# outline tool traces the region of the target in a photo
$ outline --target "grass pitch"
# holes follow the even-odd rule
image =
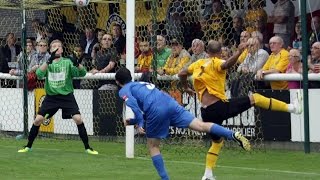
[[[32,152],[26,153],[17,153],[18,149],[25,145],[26,140],[17,141],[9,138],[2,138],[0,141],[0,180],[7,180],[24,179],[22,180],[53,179],[80,180],[84,179],[89,180],[99,179],[110,180],[142,180],[159,179],[155,170],[149,157],[137,157],[133,159],[125,159],[125,147],[123,143],[116,143],[92,141],[91,144],[93,148],[99,151],[99,155],[91,155],[85,154],[81,141],[71,140],[64,140],[36,139]],[[219,180],[289,180],[293,179],[316,180],[320,180],[320,153],[312,153],[307,155],[302,152],[290,151],[278,151],[256,152],[249,153],[236,150],[224,150],[221,154],[215,174]],[[187,157],[183,158],[167,149],[163,154],[168,172],[172,180],[200,180],[203,174],[204,169],[205,153],[201,153],[196,157]]]

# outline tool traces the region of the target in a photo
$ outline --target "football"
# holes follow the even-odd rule
[[[88,5],[90,1],[91,0],[74,0],[75,5],[79,7],[83,7]]]

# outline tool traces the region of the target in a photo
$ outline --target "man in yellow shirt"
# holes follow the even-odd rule
[[[281,37],[277,36],[273,36],[269,41],[270,48],[272,53],[271,54],[262,68],[262,69],[258,70],[256,76],[258,80],[262,80],[264,76],[264,75],[268,74],[277,73],[285,73],[288,65],[289,63],[289,53],[287,50],[283,49],[283,45],[284,43]],[[277,90],[288,89],[288,83],[285,81],[271,81],[270,83],[271,87],[273,90]]]
[[[161,72],[158,73],[161,75],[165,74],[168,75],[173,75],[178,74],[181,69],[188,63],[190,62],[190,55],[183,47],[182,43],[177,40],[178,39],[172,39],[170,43],[172,48],[171,55],[167,60],[166,63]]]
[[[245,44],[240,44],[234,55],[227,60],[221,60],[221,43],[212,40],[208,42],[207,51],[209,58],[205,59],[200,59],[192,64],[187,68],[181,71],[179,75],[180,80],[186,92],[190,93],[190,94],[195,92],[189,87],[188,88],[187,77],[192,74],[194,88],[201,103],[201,114],[203,122],[213,122],[221,125],[223,121],[231,117],[233,117],[247,110],[253,106],[256,106],[265,109],[295,113],[301,113],[301,108],[299,103],[297,102],[293,104],[287,104],[281,101],[272,98],[268,98],[256,93],[248,96],[231,99],[227,99],[225,92],[225,85],[227,69],[231,68],[236,63],[239,56],[245,47]],[[211,136],[212,140],[212,144],[207,154],[206,161],[206,168],[205,173],[202,179],[205,180],[210,180],[214,179],[213,173],[212,171],[215,166],[221,148],[223,144],[223,138],[216,136]]]

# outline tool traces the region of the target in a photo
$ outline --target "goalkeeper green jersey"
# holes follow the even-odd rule
[[[43,71],[39,68],[37,69],[36,74],[38,78],[39,79],[43,79],[44,77],[46,78],[44,87],[47,95],[66,95],[71,93],[74,91],[73,84],[73,77],[84,77],[86,74],[86,70],[83,66],[80,70],[79,68],[74,66],[72,61],[68,58],[65,58],[61,57],[59,61],[53,61],[48,67],[45,71]]]

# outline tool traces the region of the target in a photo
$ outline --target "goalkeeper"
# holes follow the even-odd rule
[[[209,58],[205,59],[200,59],[192,64],[186,69],[182,70],[179,74],[180,80],[186,92],[190,94],[194,94],[194,91],[188,86],[187,79],[188,75],[192,75],[194,88],[198,95],[198,97],[201,103],[201,114],[203,122],[212,122],[221,125],[223,121],[231,117],[233,117],[247,110],[253,106],[271,110],[295,113],[301,113],[301,108],[299,103],[297,102],[293,104],[287,104],[281,101],[271,98],[265,97],[257,93],[247,96],[228,100],[225,93],[226,74],[227,70],[233,66],[236,63],[239,56],[247,44],[240,44],[237,52],[226,61],[221,59],[221,43],[212,40],[208,42],[207,51]],[[215,167],[218,156],[223,143],[221,136],[211,135],[212,140],[212,144],[206,156],[206,169],[202,180],[211,180],[215,179],[212,170]]]
[[[146,116],[146,129],[147,143],[153,164],[162,180],[168,180],[169,178],[165,168],[162,156],[160,152],[160,139],[168,137],[169,126],[184,128],[188,127],[194,130],[214,134],[220,137],[223,137],[229,140],[234,140],[240,144],[245,150],[250,150],[251,146],[248,140],[238,132],[235,133],[219,125],[212,123],[205,123],[195,117],[176,102],[172,97],[156,88],[153,84],[142,82],[132,82],[131,72],[126,68],[122,68],[117,71],[115,76],[116,82],[121,88],[118,95],[124,100],[126,105],[131,108],[135,116],[133,119],[124,119],[124,124],[125,126],[129,124],[134,125],[138,125],[139,132],[144,133],[143,123],[144,124],[143,116]]]
[[[78,105],[75,99],[73,92],[72,77],[82,77],[86,75],[86,69],[80,64],[82,60],[76,59],[76,56],[71,57],[67,58],[62,57],[63,50],[62,46],[62,42],[59,40],[53,40],[50,45],[51,57],[37,69],[36,74],[39,80],[45,77],[45,87],[46,95],[43,101],[39,111],[35,119],[30,131],[28,138],[28,142],[26,146],[17,152],[26,152],[30,151],[33,143],[39,131],[40,126],[44,119],[52,117],[59,109],[62,109],[62,118],[67,119],[72,118],[77,125],[79,135],[83,143],[85,148],[85,152],[89,154],[98,154],[98,152],[92,149],[89,145],[87,132],[81,117]]]

